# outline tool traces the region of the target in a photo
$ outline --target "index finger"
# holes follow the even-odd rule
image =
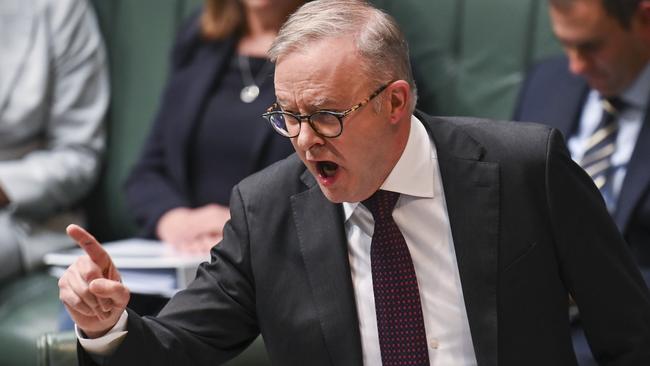
[[[71,224],[66,229],[67,234],[85,251],[92,261],[98,265],[103,270],[110,268],[112,264],[111,258],[98,241],[89,233],[84,229],[77,225]]]

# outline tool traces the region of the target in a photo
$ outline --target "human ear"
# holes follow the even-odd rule
[[[388,87],[386,91],[388,95],[390,120],[391,123],[396,123],[403,119],[405,115],[410,113],[411,93],[410,86],[405,80],[397,80]]]

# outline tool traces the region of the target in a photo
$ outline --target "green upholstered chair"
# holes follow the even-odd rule
[[[375,4],[394,16],[401,25],[410,43],[413,68],[418,82],[421,110],[440,115],[469,115],[505,119],[511,115],[517,91],[526,69],[536,60],[561,50],[551,35],[545,1],[529,0],[372,0]],[[90,229],[102,241],[124,238],[135,234],[135,227],[124,204],[122,184],[136,157],[150,125],[166,75],[169,49],[179,23],[203,1],[199,0],[93,0],[107,44],[111,74],[112,98],[107,122],[108,132],[108,149],[101,180],[86,202]],[[37,273],[0,290],[0,366],[30,366],[36,364],[38,354],[43,365],[69,365],[74,362],[74,339],[68,334],[56,334],[56,318],[60,309],[56,280],[43,273]],[[263,365],[264,348],[259,340],[242,357],[233,361],[232,365]]]
[[[507,120],[511,117],[518,89],[525,72],[534,61],[561,51],[559,45],[554,39],[549,25],[546,1],[528,0],[370,0],[397,19],[409,42],[412,64],[418,85],[420,101],[418,107],[428,113],[439,115],[466,115]]]
[[[28,366],[35,365],[37,352],[36,339],[45,332],[50,332],[56,329],[58,316],[60,309],[56,279],[44,273],[36,273],[11,283],[0,290],[0,366]]]
[[[73,332],[64,332],[60,333],[50,333],[42,335],[38,341],[38,361],[37,366],[71,366],[76,365],[77,361],[76,352],[76,339]],[[236,358],[225,364],[224,366],[265,366],[270,365],[266,352],[262,338],[258,337],[245,351]]]
[[[77,364],[76,345],[77,347],[76,338],[74,332],[62,332],[58,333],[48,333],[41,335],[37,342],[37,366],[71,366]]]

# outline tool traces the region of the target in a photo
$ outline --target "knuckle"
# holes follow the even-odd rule
[[[87,283],[88,283],[93,280],[93,276],[92,271],[82,271],[84,272],[80,273],[82,279]]]
[[[75,296],[76,297],[71,297],[67,299],[66,303],[71,306],[75,308],[76,308],[80,307],[83,303],[81,299],[80,298]]]
[[[98,267],[94,266],[89,266],[86,268],[84,268],[84,270],[80,272],[80,275],[83,280],[87,283],[89,283],[95,279],[103,277],[102,276],[101,272]]]

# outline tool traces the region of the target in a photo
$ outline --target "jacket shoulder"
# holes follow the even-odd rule
[[[442,117],[432,123],[445,123],[450,125],[449,129],[460,138],[451,138],[450,141],[472,141],[480,147],[482,159],[489,161],[495,161],[503,163],[509,161],[515,162],[523,159],[545,160],[551,136],[555,134],[562,136],[559,132],[551,127],[537,123],[495,120],[469,117]]]
[[[226,47],[232,44],[232,37],[221,40],[212,41],[203,39],[201,33],[200,19],[201,15],[201,8],[198,8],[188,17],[182,23],[177,32],[171,52],[171,60],[173,68],[179,68],[188,63],[199,49],[206,46],[210,46],[219,48]]]
[[[568,60],[564,55],[544,60],[534,65],[528,71],[517,96],[517,100],[512,119],[540,122],[559,127],[563,127],[559,121],[563,121],[568,118],[572,119],[576,107],[581,104],[582,98],[588,89],[586,81],[581,77],[570,73]]]
[[[543,124],[530,122],[521,122],[475,118],[454,118],[453,120],[466,132],[482,144],[490,146],[497,145],[521,145],[525,146],[533,142],[542,139],[544,142],[553,128]]]

